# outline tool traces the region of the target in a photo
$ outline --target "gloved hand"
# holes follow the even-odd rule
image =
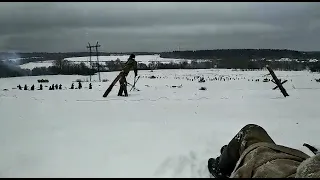
[[[219,167],[219,163],[220,157],[215,158],[217,159],[211,158],[208,160],[208,169],[212,176],[214,176],[216,178],[228,178],[228,176],[224,175],[221,171]]]

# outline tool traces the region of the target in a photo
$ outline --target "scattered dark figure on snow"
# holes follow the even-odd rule
[[[138,72],[137,67],[137,63],[135,59],[135,55],[133,54],[131,54],[124,66],[120,74],[120,76],[121,76],[119,80],[120,86],[119,93],[118,91],[118,96],[123,96],[123,92],[124,92],[124,96],[128,96],[127,88],[127,84],[126,77],[129,73],[131,69],[133,69],[136,77]]]
[[[40,86],[39,90],[43,90],[43,85],[41,83]]]
[[[308,178],[320,178],[320,152],[313,147],[307,144],[302,145],[308,147],[315,155],[311,157],[299,150],[279,145],[277,145],[263,128],[254,124],[248,124],[239,131],[234,138],[230,141],[228,145],[223,146],[220,150],[221,155],[216,158],[210,158],[208,161],[208,170],[215,178]]]
[[[202,87],[198,90],[207,90],[207,88],[206,87]]]
[[[28,90],[28,88],[26,84],[25,83],[24,90]]]
[[[32,85],[30,90],[34,91],[35,86],[33,85]]]
[[[20,84],[17,86],[19,89],[20,90],[22,90],[22,86]]]
[[[268,82],[269,81],[268,78],[266,78],[262,80],[264,81],[262,82]]]
[[[62,90],[62,84],[59,85],[59,90]]]
[[[92,84],[90,83],[89,85],[89,89],[92,89]]]
[[[58,84],[56,84],[55,87],[55,89],[58,89]]]
[[[82,87],[82,86],[81,82],[78,82],[78,89],[81,89]]]
[[[199,81],[200,83],[205,82],[205,81],[204,77],[201,77]]]
[[[73,82],[70,89],[74,89],[74,84]]]

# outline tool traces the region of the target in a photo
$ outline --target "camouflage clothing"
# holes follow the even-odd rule
[[[223,174],[231,178],[266,178],[311,177],[320,177],[320,154],[311,158],[306,154],[298,150],[275,144],[274,142],[263,128],[257,125],[249,124],[240,130],[239,132],[224,149],[219,159],[218,167]]]
[[[123,96],[123,92],[124,92],[124,96],[128,96],[127,87],[127,83],[126,79],[125,75],[126,76],[124,72],[121,72],[120,75],[121,76],[119,80],[120,86],[119,93],[118,91],[118,96]]]
[[[137,63],[134,58],[136,56],[132,55],[131,55],[128,60],[125,64],[122,71],[121,70],[120,76],[121,76],[119,80],[120,86],[119,93],[118,91],[118,96],[122,96],[124,91],[124,96],[128,96],[127,89],[127,84],[126,77],[129,73],[131,69],[133,69],[136,77],[137,75]]]
[[[126,76],[128,75],[130,70],[133,69],[136,77],[137,75],[137,63],[134,58],[129,58],[125,64],[122,71],[124,72],[125,76]]]

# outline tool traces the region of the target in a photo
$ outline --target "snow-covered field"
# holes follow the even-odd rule
[[[29,69],[31,70],[36,67],[46,67],[53,66],[53,64],[54,60],[50,60],[46,61],[32,62],[31,62],[24,64],[20,65],[19,64],[20,68],[25,69]]]
[[[186,61],[190,64],[191,60],[185,59],[179,59],[165,58],[161,58],[160,55],[156,54],[154,55],[139,55],[135,58],[138,62],[147,64],[147,65],[152,62],[170,63],[171,62],[177,63],[181,62]],[[50,60],[48,61],[31,62],[26,64],[20,65],[21,68],[26,69],[31,69],[38,67],[47,67],[52,66],[54,61]],[[114,55],[110,56],[99,56],[99,58],[100,64],[104,65],[106,61],[115,61],[118,59],[123,62],[127,61],[129,57],[129,55]],[[90,58],[88,57],[74,57],[70,58],[66,58],[64,59],[74,63],[78,63],[78,64],[82,62],[88,66],[90,66]],[[96,56],[92,56],[91,60],[94,63],[98,62]],[[197,60],[200,61],[204,61],[202,60]]]
[[[290,96],[285,99],[278,90],[273,91],[274,84],[270,82],[257,82],[248,80],[259,78],[268,73],[263,71],[248,72],[224,70],[157,70],[153,72],[140,71],[141,78],[138,82],[136,87],[142,91],[131,91],[129,97],[117,97],[118,83],[107,98],[102,98],[102,95],[111,82],[93,82],[93,90],[88,90],[88,83],[83,83],[83,90],[70,90],[71,83],[77,79],[88,79],[88,77],[76,76],[47,76],[8,78],[0,79],[0,177],[208,177],[207,166],[208,158],[218,156],[221,146],[227,144],[236,133],[245,125],[249,123],[255,123],[265,128],[276,143],[296,148],[311,155],[310,151],[301,145],[306,142],[320,148],[319,131],[320,123],[319,119],[320,83],[313,81],[320,76],[305,71],[297,72],[275,72],[280,78],[289,79],[284,85]],[[51,81],[48,85],[60,83],[67,89],[51,91],[45,86],[43,91],[27,91],[14,89],[18,84],[30,86],[34,84],[38,87],[37,79],[43,79]],[[203,83],[188,80],[196,75],[203,75],[205,79],[217,77],[222,75],[233,77],[240,80],[222,81],[207,81]],[[118,72],[101,73],[103,79],[113,80]],[[129,83],[133,81],[132,71],[128,78]],[[206,91],[197,90],[202,86],[207,87]],[[148,79],[152,75],[160,78]],[[171,87],[183,84],[181,88]],[[98,80],[97,75],[92,78]]]
[[[156,54],[152,55],[138,55],[136,56],[136,60],[140,63],[149,64],[153,62],[169,63],[174,62],[172,63],[177,63],[187,61],[185,62],[191,63],[192,60],[188,59],[183,59],[165,58],[161,58],[159,54]],[[21,68],[26,69],[31,69],[31,70],[36,67],[48,67],[53,65],[54,60],[50,60],[46,61],[32,62],[26,64],[20,65]],[[129,57],[129,55],[112,55],[110,56],[99,56],[99,61],[101,65],[105,65],[105,62],[110,61],[115,61],[118,59],[123,62],[127,61]],[[74,63],[83,63],[89,67],[90,65],[90,60],[89,56],[84,56],[86,57],[76,57],[66,58],[64,59]],[[296,59],[282,58],[281,59],[275,60],[274,61],[278,61],[281,62],[286,61],[290,62],[293,61],[297,61]],[[92,63],[96,63],[97,62],[97,58],[93,55],[91,58]],[[315,59],[310,59],[309,62],[316,62],[319,60]],[[197,61],[199,62],[204,61],[208,61],[204,59],[199,59]],[[260,60],[252,59],[252,61],[258,61]],[[15,61],[19,59],[9,59]],[[273,61],[274,60],[267,60],[268,61]]]
[[[154,55],[137,55],[136,57],[136,61],[143,63],[148,64],[152,62],[159,62],[168,63],[173,62],[178,63],[176,62],[186,61],[191,62],[191,60],[185,59],[181,59],[165,58],[161,58],[160,55],[156,54]],[[121,61],[127,61],[129,57],[129,55],[112,55],[110,56],[99,56],[99,61],[115,61],[118,59]],[[83,62],[89,61],[89,57],[73,57],[71,58],[66,58],[66,60],[73,61],[77,61],[75,62],[81,61],[85,61]],[[96,56],[92,56],[92,61],[96,61]]]

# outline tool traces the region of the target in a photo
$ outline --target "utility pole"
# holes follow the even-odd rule
[[[95,46],[90,45],[90,42],[89,44],[88,42],[89,46],[87,46],[88,50],[89,48],[90,64],[92,70],[92,58],[91,60],[92,54],[92,48],[95,48],[96,52],[97,64],[97,69],[99,78],[99,82],[101,82],[100,67],[99,60],[99,56],[98,47],[102,46],[98,44],[98,41]],[[90,76],[90,83],[91,81],[91,74]]]
[[[98,66],[98,70],[99,78],[99,82],[101,82],[100,69],[99,58],[99,54],[98,47],[100,47],[99,43],[98,45],[98,40],[95,47],[96,49],[96,54]]]
[[[90,71],[92,68],[92,58],[91,60],[92,53],[92,49],[91,51],[92,47],[88,41],[88,46],[87,47],[89,50],[89,57],[90,61],[89,59],[90,63]],[[91,78],[92,76],[90,72],[90,74],[90,81],[91,83]]]

